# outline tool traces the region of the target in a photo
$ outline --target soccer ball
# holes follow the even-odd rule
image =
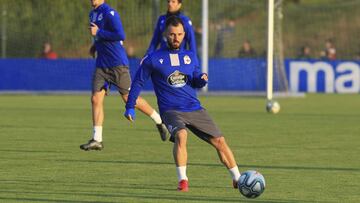
[[[271,100],[267,102],[266,108],[267,112],[274,114],[277,114],[280,110],[280,105],[277,101],[273,101]]]
[[[264,192],[265,188],[265,180],[263,176],[263,175],[258,172],[253,170],[252,170],[247,171],[242,173],[238,182],[238,188],[241,194],[248,198],[255,198],[259,196]]]

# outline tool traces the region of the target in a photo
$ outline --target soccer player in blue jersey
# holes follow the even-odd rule
[[[153,52],[158,49],[158,47],[160,43],[160,47],[165,47],[167,46],[166,37],[162,36],[165,30],[165,25],[166,19],[173,15],[175,15],[182,19],[182,20],[184,24],[185,33],[186,33],[184,40],[181,46],[186,48],[196,53],[197,51],[196,40],[194,30],[190,18],[181,13],[182,0],[168,0],[167,3],[168,1],[167,7],[168,5],[167,13],[164,15],[162,15],[158,18],[151,42],[146,54],[149,54]]]
[[[96,62],[96,69],[93,76],[92,89],[92,95],[91,99],[92,105],[93,130],[93,138],[86,143],[79,146],[84,150],[99,150],[103,149],[102,136],[102,127],[104,119],[103,101],[110,85],[114,85],[117,88],[125,102],[127,101],[129,90],[130,90],[131,80],[128,67],[129,65],[128,59],[122,42],[125,40],[125,35],[119,14],[102,0],[90,0],[91,4],[94,9],[90,12],[90,25],[89,30],[94,39],[94,43],[90,50],[91,55],[95,57],[95,52],[97,53]],[[139,98],[136,102],[136,108],[151,117],[159,131],[162,140],[166,141],[167,130],[159,114],[143,99]]]
[[[185,35],[183,23],[177,16],[169,17],[166,23],[166,34],[168,45],[165,47],[145,57],[136,75],[131,88],[126,106],[125,117],[132,122],[135,118],[135,112],[134,108],[139,94],[146,80],[151,77],[154,87],[161,116],[171,135],[170,141],[174,142],[173,152],[178,178],[178,191],[188,191],[188,178],[186,174],[187,156],[187,150],[186,145],[188,133],[186,129],[190,130],[200,138],[207,142],[215,148],[221,161],[228,169],[232,177],[233,187],[237,189],[237,183],[240,177],[240,173],[235,159],[222,134],[210,117],[205,109],[201,105],[197,97],[196,88],[201,88],[207,84],[208,78],[207,74],[201,73],[195,53],[181,48],[181,44]]]

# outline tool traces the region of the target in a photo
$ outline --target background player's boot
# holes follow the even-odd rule
[[[102,150],[104,147],[102,143],[103,142],[99,142],[93,139],[92,139],[88,141],[88,143],[80,145],[80,149],[87,151],[92,150]]]
[[[163,124],[156,124],[156,126],[158,130],[162,141],[166,141],[168,133],[168,131],[165,125],[166,124],[161,123]]]
[[[181,180],[178,184],[177,190],[181,192],[188,192],[189,189],[188,184],[188,180]]]

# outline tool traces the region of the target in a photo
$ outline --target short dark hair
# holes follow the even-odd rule
[[[180,5],[182,2],[182,0],[177,0]]]
[[[175,27],[179,25],[180,23],[184,28],[184,24],[180,17],[179,17],[175,15],[172,15],[166,19],[166,28],[168,28],[170,26],[175,26]]]

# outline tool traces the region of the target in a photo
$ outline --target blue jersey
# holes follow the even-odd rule
[[[127,109],[134,108],[138,96],[143,86],[150,76],[151,77],[159,108],[161,114],[169,110],[175,110],[185,112],[195,111],[201,109],[202,109],[201,105],[197,97],[196,88],[201,88],[206,85],[207,82],[201,78],[202,74],[199,67],[196,55],[192,52],[184,49],[178,50],[170,50],[167,48],[163,48],[145,57],[133,81],[126,106]]]
[[[159,44],[161,48],[163,48],[167,47],[167,41],[163,34],[165,30],[166,26],[166,19],[172,14],[167,14],[159,17],[156,26],[150,45],[146,53],[149,54],[153,52],[158,48]],[[177,15],[183,21],[185,33],[186,33],[185,36],[184,40],[181,45],[182,48],[185,48],[195,53],[196,55],[197,51],[197,47],[195,37],[194,28],[193,30],[191,19],[186,16],[179,12],[179,13],[173,15]]]
[[[90,19],[90,22],[95,23],[99,28],[98,32],[94,38],[94,44],[96,48],[97,54],[96,62],[96,66],[100,68],[110,68],[118,66],[128,66],[129,64],[126,52],[123,46],[123,42],[125,39],[125,33],[121,21],[119,14],[113,9],[108,5],[104,3],[97,8],[91,11],[89,15]]]

